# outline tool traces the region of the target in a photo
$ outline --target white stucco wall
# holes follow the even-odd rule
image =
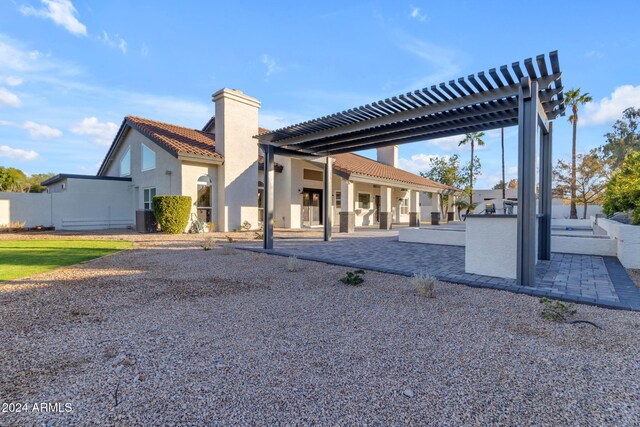
[[[134,211],[132,205],[132,189],[131,182],[123,181],[114,181],[67,179],[69,191],[50,193],[0,193],[0,224],[8,224],[14,221],[26,222],[25,227],[44,226],[53,226],[57,229],[74,230],[116,228],[126,228],[134,225]]]
[[[515,279],[517,266],[517,218],[508,218],[502,217],[488,218],[467,217],[466,221],[465,244],[465,272],[489,276]]]
[[[403,228],[399,230],[399,241],[404,242],[422,243],[457,246],[465,246],[465,230],[454,230],[443,228],[431,228],[427,229],[413,228]]]
[[[597,224],[606,231],[611,238],[615,240],[617,256],[620,261],[625,268],[631,268],[636,269],[640,268],[640,226],[625,224],[603,218],[597,218]]]

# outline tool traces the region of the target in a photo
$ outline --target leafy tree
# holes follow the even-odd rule
[[[42,192],[46,188],[40,185],[41,182],[53,176],[53,173],[38,174],[34,174],[28,177],[22,170],[11,167],[7,168],[0,166],[0,191],[17,192]]]
[[[473,132],[466,134],[464,139],[459,142],[459,146],[470,144],[471,148],[471,158],[468,169],[469,173],[469,188],[470,204],[473,205],[473,186],[474,174],[479,174],[479,170],[475,170],[476,158],[474,152],[476,146],[484,146],[485,144],[484,140],[481,138],[485,136],[484,132]]]
[[[576,179],[577,169],[576,171],[577,153],[577,127],[579,106],[587,103],[591,101],[592,97],[587,93],[582,94],[580,88],[573,88],[564,93],[565,99],[565,103],[571,110],[571,114],[569,117],[569,121],[573,124],[572,144],[571,175],[571,181],[570,186],[571,196],[570,219],[577,219],[576,197],[577,188]]]
[[[620,169],[614,173],[605,189],[603,208],[604,212],[610,215],[619,212],[623,212],[632,211],[632,223],[636,225],[640,225],[640,152],[630,154],[625,158]]]
[[[626,156],[632,153],[640,152],[640,108],[627,108],[623,113],[622,119],[617,120],[613,126],[613,130],[605,135],[607,142],[601,149],[614,170],[616,170],[620,168]]]
[[[575,183],[576,183],[576,197],[583,206],[583,219],[586,219],[588,205],[600,203],[602,200],[604,190],[607,184],[607,179],[609,175],[609,170],[606,161],[599,154],[597,150],[592,150],[589,154],[577,154],[577,163]],[[571,186],[573,182],[572,171],[572,167],[566,162],[560,159],[553,171],[554,179],[556,183],[554,190],[554,194],[564,197],[572,191]]]
[[[49,173],[34,174],[28,177],[29,189],[28,191],[32,193],[40,193],[45,191],[46,187],[41,185],[42,182],[54,176],[54,173],[49,172]]]
[[[509,182],[505,185],[504,186],[504,181],[500,181],[491,188],[494,190],[509,189],[517,189],[518,187],[518,182],[516,178],[509,180]],[[503,199],[507,197],[504,191],[503,194]]]
[[[7,168],[0,166],[0,191],[21,192],[28,191],[29,185],[27,177],[25,173],[19,169],[11,167]]]
[[[460,167],[460,159],[458,155],[454,155],[450,157],[435,157],[430,159],[430,167],[428,171],[424,172],[420,172],[420,175],[440,183],[457,188],[465,188],[468,184],[468,175],[465,170],[465,167]],[[442,195],[442,213],[445,217],[447,215],[450,195]]]

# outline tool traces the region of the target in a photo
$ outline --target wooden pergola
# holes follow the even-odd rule
[[[325,166],[324,181],[324,240],[331,240],[331,198],[332,154],[350,152],[513,126],[519,126],[518,147],[518,171],[517,284],[532,285],[535,280],[536,258],[550,260],[551,225],[552,139],[552,120],[564,114],[565,109],[558,53],[554,51],[547,55],[512,63],[511,67],[503,66],[440,84],[255,136],[265,154],[264,249],[273,249],[274,173],[274,154],[322,160]],[[540,208],[536,214],[536,144],[540,144]],[[536,223],[539,219],[539,246],[536,254]]]

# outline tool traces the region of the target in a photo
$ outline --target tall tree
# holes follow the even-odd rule
[[[577,154],[576,183],[576,198],[583,207],[583,219],[586,219],[587,213],[588,205],[600,203],[602,199],[609,175],[609,170],[607,163],[597,150],[592,150],[589,154]],[[574,179],[571,174],[572,168],[568,163],[560,159],[553,171],[554,179],[555,183],[554,194],[563,197],[571,193],[571,185]]]
[[[430,167],[428,171],[419,173],[423,177],[428,178],[437,182],[457,188],[465,188],[468,182],[468,177],[464,168],[460,166],[459,155],[454,155],[450,157],[445,156],[439,157],[434,157],[430,159]],[[447,215],[450,195],[442,195],[441,212],[444,218]]]
[[[571,176],[571,196],[570,219],[577,219],[576,196],[577,189],[576,178],[577,134],[577,128],[579,107],[591,101],[592,97],[587,93],[581,94],[581,88],[573,88],[564,93],[565,99],[565,105],[571,108],[571,115],[568,117],[573,126],[572,145]]]
[[[613,130],[604,135],[608,142],[602,147],[602,151],[613,169],[616,170],[621,167],[626,156],[630,154],[640,152],[640,108],[633,108],[631,107],[624,110],[622,119],[617,120],[613,126]]]
[[[473,189],[474,169],[474,165],[476,158],[474,153],[476,144],[478,146],[484,146],[485,144],[484,140],[481,138],[485,136],[484,132],[473,132],[471,133],[467,133],[462,141],[459,142],[459,146],[470,144],[471,148],[471,160],[469,164],[469,173],[470,205],[473,205]]]

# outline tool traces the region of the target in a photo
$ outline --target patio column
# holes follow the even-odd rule
[[[535,285],[536,261],[537,257],[536,248],[536,208],[535,185],[536,148],[538,125],[538,85],[536,81],[532,81],[527,77],[523,77],[520,82],[518,100],[519,104],[518,113],[519,132],[518,143],[518,204],[517,227],[517,264],[516,283],[521,286],[531,286]]]
[[[420,202],[419,198],[420,194],[418,190],[409,190],[410,206],[410,213],[409,211],[410,219],[410,227],[420,227]]]
[[[432,206],[431,213],[436,213],[440,214],[441,212],[441,198],[439,193],[433,192],[435,193],[431,193]]]
[[[381,186],[380,188],[381,206],[379,214],[379,229],[391,229],[392,215],[391,209],[392,205],[392,188],[387,186]]]
[[[540,152],[540,194],[539,198],[540,202],[540,214],[543,216],[540,218],[539,229],[538,256],[540,260],[551,260],[551,225],[552,203],[552,133],[553,123],[549,122],[546,128],[542,127],[542,134]]]
[[[332,232],[333,207],[332,200],[332,181],[333,177],[332,166],[333,159],[327,155],[325,163],[324,174],[323,210],[324,218],[324,241],[330,241]]]
[[[354,183],[353,183],[346,179],[341,179],[341,200],[340,223],[340,233],[351,233],[355,231],[355,217],[354,208],[355,204],[354,195]]]
[[[262,148],[264,152],[264,194],[263,243],[264,249],[273,249],[273,224],[274,202],[274,147],[271,145],[263,145]]]

